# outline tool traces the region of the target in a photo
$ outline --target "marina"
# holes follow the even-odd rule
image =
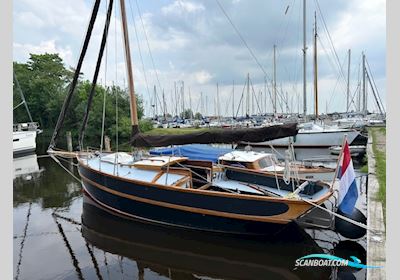
[[[264,46],[255,53],[231,17],[243,3],[215,0],[215,7],[205,2],[173,1],[162,8],[134,1],[116,0],[93,0],[93,6],[84,9],[89,24],[78,31],[84,38],[73,66],[66,67],[64,56],[57,53],[31,54],[26,62],[14,62],[14,123],[13,127],[14,171],[14,279],[21,279],[313,279],[372,279],[384,275],[384,259],[386,200],[386,110],[380,91],[383,82],[375,78],[377,59],[359,48],[358,65],[351,61],[351,48],[343,56],[347,64],[346,74],[338,52],[342,55],[343,44],[336,48],[326,22],[327,5],[323,13],[319,1],[295,1],[279,8],[285,11],[269,23],[294,21],[283,37],[298,37],[288,49],[281,48],[286,38],[275,39],[269,59]],[[191,13],[200,14],[215,11],[221,13],[210,18],[205,42],[238,39],[247,55],[237,52],[233,56],[235,62],[249,60],[246,68],[225,66],[211,74],[204,70],[188,76],[183,72],[195,65],[219,63],[218,59],[193,57],[177,67],[183,73],[175,74],[174,57],[196,48],[175,46],[176,50],[162,51],[164,22],[170,26],[165,35],[182,27],[178,20],[187,21]],[[224,30],[222,21],[233,30],[233,37],[207,36],[213,28]],[[163,27],[149,27],[157,19],[140,9],[141,5],[158,11]],[[153,51],[162,53],[156,61],[168,60],[168,71],[164,72],[156,67]],[[147,69],[141,42],[145,42],[152,69]],[[204,32],[194,17],[192,24],[200,30],[181,31],[196,34]],[[269,30],[268,40],[276,36],[276,30]],[[239,77],[245,77],[243,84],[235,82]],[[24,104],[26,113],[16,109]],[[265,60],[272,62],[267,69]]]

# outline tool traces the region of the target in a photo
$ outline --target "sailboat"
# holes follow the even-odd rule
[[[78,163],[78,168],[84,190],[95,202],[113,212],[132,218],[161,225],[212,232],[245,235],[268,235],[281,229],[309,211],[316,205],[320,205],[334,194],[333,187],[327,183],[302,179],[287,183],[281,175],[272,176],[259,171],[240,168],[234,166],[214,167],[212,161],[190,160],[186,157],[172,156],[161,156],[147,157],[120,152],[110,153],[83,151],[80,141],[81,150],[75,153]],[[158,136],[141,134],[139,130],[131,62],[124,0],[120,0],[120,5],[130,100],[132,131],[131,144],[135,147],[156,147],[194,143],[208,144],[213,143],[237,143],[241,141],[265,141],[297,135],[297,123],[258,128],[235,129],[227,131],[220,129],[181,135]],[[56,139],[65,117],[65,113],[74,90],[72,85],[61,112],[48,151],[53,158],[69,153],[55,150]],[[73,82],[76,82],[82,61],[90,38],[91,30],[88,30]],[[113,3],[111,0],[109,4],[102,43],[100,50],[104,49],[105,40]],[[95,4],[92,14],[90,29],[97,13]],[[96,71],[100,66],[102,51],[100,51]],[[89,109],[83,119],[87,121]],[[97,83],[94,78],[92,88]],[[96,0],[97,6],[100,1]]]
[[[33,121],[27,104],[24,96],[14,71],[13,76],[14,80],[21,97],[22,101],[18,105],[14,107],[14,110],[20,106],[25,105],[26,110],[30,120],[30,122],[24,123],[17,123],[13,124],[13,155],[19,155],[33,153],[36,149],[36,138],[37,134],[43,132],[39,128],[39,124]]]

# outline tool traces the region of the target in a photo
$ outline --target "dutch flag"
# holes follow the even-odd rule
[[[339,194],[339,198],[338,202],[339,206],[339,210],[347,214],[351,214],[353,210],[358,197],[358,190],[355,178],[355,174],[351,157],[349,146],[346,139],[345,142],[342,154],[340,166],[338,174],[338,178],[340,179]]]

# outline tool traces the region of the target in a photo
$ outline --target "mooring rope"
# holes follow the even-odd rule
[[[309,200],[305,199],[304,199],[299,196],[300,199],[312,205],[313,206],[325,211],[335,216],[352,224],[360,227],[376,234],[377,233],[375,230],[371,229],[366,225],[362,223],[355,221],[349,218],[337,213],[323,207]]]
[[[80,183],[82,183],[82,181],[70,171],[65,167],[64,167],[58,159],[52,154],[50,154],[50,157],[57,163],[68,173],[75,179]]]

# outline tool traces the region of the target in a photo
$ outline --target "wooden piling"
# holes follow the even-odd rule
[[[72,138],[71,131],[67,131],[66,133],[67,143],[67,148],[69,152],[72,152],[73,151]]]
[[[105,151],[107,152],[111,152],[111,141],[110,139],[107,135],[105,136],[104,137]]]

